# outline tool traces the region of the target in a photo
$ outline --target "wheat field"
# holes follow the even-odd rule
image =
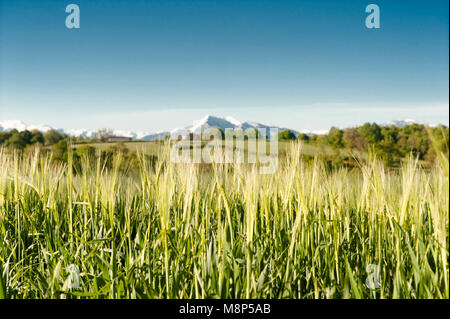
[[[361,161],[358,168],[329,169],[319,158],[307,162],[302,159],[302,144],[292,143],[279,163],[276,174],[259,175],[256,164],[224,164],[204,165],[171,163],[167,149],[160,150],[156,164],[139,155],[139,172],[133,173],[121,170],[121,154],[116,155],[110,168],[104,166],[101,158],[94,162],[84,158],[81,171],[73,171],[70,154],[67,164],[54,163],[49,156],[38,153],[22,155],[4,149],[0,151],[0,297],[5,298],[449,298],[448,248],[449,192],[448,159],[441,154],[433,168],[423,168],[415,158],[407,159],[400,169],[387,169],[373,155]],[[367,277],[379,275],[376,288],[367,285]],[[74,288],[71,267],[79,270]]]

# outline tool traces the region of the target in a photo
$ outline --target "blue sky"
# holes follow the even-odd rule
[[[390,120],[412,118],[419,121],[448,124],[449,110],[449,9],[448,1],[374,1],[294,1],[276,0],[132,1],[55,0],[49,1],[0,0],[0,120],[20,119],[30,124],[46,123],[55,127],[76,128],[110,128],[140,130],[161,130],[188,125],[207,114],[235,116],[239,120],[253,120],[296,129],[324,129],[333,125],[342,127],[360,124],[369,121],[385,122]],[[381,12],[381,29],[365,28],[365,7],[371,3],[378,4]],[[65,7],[71,3],[79,4],[81,14],[81,29],[67,29]]]

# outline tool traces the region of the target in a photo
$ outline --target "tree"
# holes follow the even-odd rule
[[[83,145],[79,147],[76,150],[77,155],[81,158],[86,158],[91,161],[91,160],[95,159],[96,152],[96,148],[92,146],[88,145]]]
[[[295,134],[292,131],[288,130],[284,130],[278,133],[278,139],[281,140],[295,140],[296,138]]]
[[[364,140],[357,129],[355,128],[348,128],[344,130],[343,135],[343,141],[346,147],[351,149],[355,149],[361,152],[365,150],[367,147],[367,141]]]
[[[398,128],[394,126],[388,127],[381,127],[381,131],[383,138],[378,144],[376,148],[377,151],[384,163],[388,166],[392,166],[397,165],[402,154],[400,154],[397,142],[398,136]]]
[[[371,144],[375,144],[382,140],[382,137],[381,130],[380,126],[375,123],[371,124],[369,123],[365,123],[365,124],[357,129],[359,133],[365,140]]]
[[[299,134],[297,138],[298,138],[298,140],[305,142],[309,142],[310,138],[307,134],[302,133],[300,134]]]
[[[98,130],[95,135],[96,140],[103,143],[107,141],[109,137],[113,136],[113,134],[112,130],[104,128],[99,130]]]
[[[32,134],[32,136],[30,142],[32,144],[41,143],[39,144],[44,144],[44,137],[42,133],[36,130],[35,130],[31,132]]]
[[[9,147],[23,150],[26,146],[28,144],[27,141],[27,134],[15,133],[16,134],[12,134],[10,138],[8,139],[6,144]]]
[[[31,144],[31,140],[33,136],[31,132],[27,130],[26,130],[19,132],[19,135],[23,141],[24,141],[26,145]]]
[[[63,139],[59,141],[52,147],[53,155],[53,160],[57,160],[61,161],[66,162],[68,158],[68,152],[67,154],[68,149],[68,145],[66,141],[66,140]]]
[[[59,133],[55,130],[50,130],[48,131],[43,134],[45,145],[53,145],[57,143],[61,140],[63,139],[63,135]]]
[[[335,127],[332,127],[329,132],[328,135],[328,141],[331,146],[335,148],[342,148],[344,147],[343,136],[343,131]]]
[[[9,138],[11,137],[11,133],[9,132],[0,132],[0,144],[2,144],[6,143]]]

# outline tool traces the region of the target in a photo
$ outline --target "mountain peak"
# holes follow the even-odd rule
[[[6,131],[12,130],[13,129],[17,129],[18,131],[22,131],[26,129],[27,127],[27,123],[26,125],[23,121],[17,120],[6,120],[0,122],[0,126],[1,130]]]
[[[390,126],[402,127],[405,126],[417,123],[415,120],[411,119],[407,119],[403,120],[393,120],[386,123],[385,125]]]
[[[170,131],[152,132],[137,132],[117,130],[112,131],[114,135],[128,137],[134,140],[138,140],[149,141],[161,139],[167,136],[177,137],[192,134],[201,134],[207,127],[217,127],[224,131],[227,129],[240,129],[244,130],[262,128],[268,128],[273,126],[266,125],[256,122],[242,122],[230,116],[222,117],[208,114],[198,121],[194,121],[194,125],[188,126],[184,128],[176,128]],[[53,129],[50,125],[28,125],[21,121],[4,121],[0,122],[0,131],[8,131],[16,128],[18,131],[31,130],[37,130],[44,132]],[[57,129],[58,132],[73,136],[85,138],[94,138],[96,134],[97,130],[87,129]],[[287,130],[287,128],[277,128],[280,130]],[[298,131],[290,130],[297,135]]]
[[[230,116],[227,116],[225,119],[229,122],[235,125],[236,126],[240,126],[238,127],[242,126],[242,122],[241,122]]]

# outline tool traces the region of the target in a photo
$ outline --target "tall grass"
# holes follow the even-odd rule
[[[81,172],[73,172],[70,159],[65,165],[52,162],[50,157],[38,154],[22,156],[0,149],[0,297],[7,298],[361,298],[449,298],[448,248],[449,190],[448,159],[442,156],[432,169],[423,169],[415,159],[406,160],[400,171],[390,171],[373,157],[356,169],[329,169],[317,158],[313,163],[302,161],[300,144],[292,144],[274,175],[260,175],[255,165],[216,164],[212,166],[193,164],[172,164],[168,158],[168,150],[162,150],[156,163],[150,163],[141,155],[139,174],[130,175],[120,170],[121,155],[116,155],[112,169],[106,168],[99,158],[95,164],[84,159]],[[379,270],[379,289],[370,289],[365,285],[368,265],[376,265]],[[65,283],[71,263],[80,269],[80,287],[69,289]]]

